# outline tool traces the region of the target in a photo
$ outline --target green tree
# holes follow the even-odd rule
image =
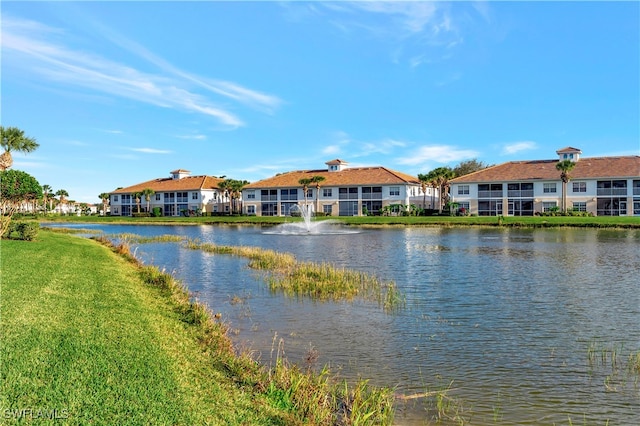
[[[1,170],[0,175],[0,235],[3,235],[10,225],[13,214],[20,208],[23,203],[29,203],[42,197],[42,188],[36,179],[27,173],[19,170]]]
[[[438,188],[438,209],[441,214],[443,205],[447,202],[449,198],[448,194],[449,180],[455,176],[453,170],[448,167],[439,167],[428,173],[429,179],[434,186]]]
[[[145,188],[142,192],[141,194],[145,197],[145,199],[147,206],[146,211],[147,209],[147,213],[150,213],[150,206],[151,196],[155,194],[155,192],[153,189],[149,188]]]
[[[486,168],[491,166],[475,159],[463,161],[452,168],[455,177],[463,176]]]
[[[139,215],[141,211],[140,210],[141,201],[142,193],[140,192],[136,192],[132,194],[132,197],[134,197],[136,204],[137,208],[137,212]]]
[[[62,189],[61,189],[57,191],[56,190],[55,196],[56,194],[59,198],[60,215],[62,215],[62,205],[66,203],[66,197],[70,196],[69,195],[69,194],[66,190]]]
[[[110,197],[110,194],[108,193],[103,192],[98,196],[102,202],[103,208],[102,206],[103,215],[106,216],[107,212],[107,205],[109,201]]]
[[[0,157],[0,170],[6,170],[12,166],[13,160],[11,153],[12,151],[19,152],[28,153],[33,151],[39,147],[39,145],[34,138],[25,136],[23,131],[16,127],[6,127],[0,126],[0,145],[5,151]]]
[[[556,165],[556,169],[561,172],[562,190],[562,211],[566,213],[567,207],[567,184],[570,180],[570,172],[572,171],[576,164],[573,160],[561,160]]]

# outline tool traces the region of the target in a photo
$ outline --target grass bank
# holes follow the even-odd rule
[[[542,228],[553,227],[610,228],[640,229],[640,216],[609,216],[591,217],[557,216],[523,216],[489,217],[485,216],[455,217],[447,216],[411,217],[363,216],[361,217],[341,217],[319,218],[315,220],[335,220],[345,225],[362,226],[438,226],[442,227],[463,226],[493,226]],[[213,224],[242,225],[248,224],[269,226],[289,222],[301,221],[301,218],[279,217],[234,216],[198,217],[169,217],[149,218],[82,216],[62,216],[53,215],[45,217],[40,216],[37,220],[48,221],[59,221],[77,223],[115,223],[148,224],[180,224],[184,225]]]
[[[318,374],[289,364],[279,356],[267,367],[259,364],[246,353],[235,353],[224,327],[204,306],[192,302],[184,288],[171,277],[152,267],[139,265],[128,255],[126,247],[110,248],[91,240],[42,230],[36,242],[1,241],[1,286],[0,327],[3,336],[0,351],[0,406],[3,421],[10,423],[24,421],[37,423],[55,418],[67,424],[219,424],[223,425],[370,424],[390,424],[393,417],[393,394],[391,390],[371,387],[364,380],[351,386],[333,379],[326,369]]]

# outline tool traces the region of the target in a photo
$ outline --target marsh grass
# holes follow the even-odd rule
[[[397,310],[405,306],[406,300],[393,281],[385,282],[374,276],[363,272],[341,268],[337,268],[326,262],[298,262],[293,255],[255,247],[233,246],[221,246],[209,243],[202,243],[196,240],[188,240],[184,246],[194,250],[201,250],[209,253],[231,255],[249,258],[248,266],[255,269],[269,271],[266,280],[269,288],[273,291],[281,291],[288,296],[306,296],[316,300],[351,300],[357,297],[371,301],[376,301],[385,311],[390,312]]]
[[[427,387],[425,392],[408,395],[399,395],[398,399],[402,401],[420,400],[427,413],[427,417],[439,423],[443,422],[450,423],[465,424],[467,420],[463,416],[464,412],[461,400],[453,396],[455,389],[453,386],[454,381],[452,379],[450,382],[441,384],[437,383],[435,386]],[[497,415],[494,407],[494,418]]]
[[[640,351],[626,351],[623,343],[606,345],[594,340],[589,345],[587,349],[587,357],[589,365],[594,371],[603,371],[606,375],[604,379],[604,386],[607,391],[614,392],[622,392],[631,382],[637,391],[640,381]]]
[[[395,396],[391,389],[371,386],[367,380],[359,380],[351,386],[346,380],[338,381],[326,366],[316,373],[312,372],[311,368],[303,369],[287,361],[284,350],[284,340],[274,336],[266,390],[267,394],[274,405],[287,411],[293,411],[301,414],[313,424],[354,425],[393,425]],[[277,349],[275,359],[273,353],[277,341]]]
[[[45,226],[40,228],[41,230],[45,230],[56,233],[71,234],[99,234],[104,232],[104,231],[96,229],[77,228],[61,227],[49,227]]]
[[[130,244],[166,243],[177,242],[182,242],[184,239],[184,237],[178,235],[168,234],[156,236],[141,236],[136,234],[130,233],[119,233],[121,234],[111,235],[110,238],[119,241],[125,241]]]

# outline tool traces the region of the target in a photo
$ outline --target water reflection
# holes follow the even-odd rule
[[[108,233],[131,232],[143,235],[177,234],[217,244],[254,246],[292,253],[300,260],[328,262],[394,280],[407,298],[407,308],[394,315],[385,314],[376,304],[364,302],[314,302],[308,299],[291,299],[269,291],[254,271],[247,268],[244,259],[192,251],[175,244],[150,244],[139,246],[137,254],[146,261],[166,268],[184,281],[195,294],[230,322],[236,342],[260,353],[263,362],[269,363],[275,338],[284,340],[285,353],[292,362],[303,362],[310,346],[319,352],[318,365],[330,364],[343,377],[369,377],[374,384],[395,386],[400,394],[421,393],[453,382],[451,393],[460,400],[471,424],[537,424],[566,424],[570,417],[574,423],[606,424],[640,424],[640,391],[633,377],[613,392],[604,385],[612,371],[588,364],[587,349],[596,340],[604,345],[623,344],[626,351],[640,351],[640,294],[638,288],[640,265],[640,232],[630,231],[557,229],[543,230],[410,228],[366,230],[356,234],[303,236],[263,234],[264,228],[249,226],[110,226],[103,227]],[[400,424],[423,424],[428,414],[422,405],[409,403],[397,415]]]

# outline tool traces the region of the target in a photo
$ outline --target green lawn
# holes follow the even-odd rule
[[[37,423],[52,416],[67,424],[165,424],[170,425],[219,424],[289,424],[286,414],[278,411],[265,402],[265,398],[236,383],[228,370],[215,363],[199,341],[197,328],[184,322],[174,302],[160,290],[144,283],[136,266],[94,241],[62,234],[41,231],[37,241],[31,242],[2,240],[1,245],[0,329],[2,336],[0,354],[0,424],[13,423],[20,418]]]

